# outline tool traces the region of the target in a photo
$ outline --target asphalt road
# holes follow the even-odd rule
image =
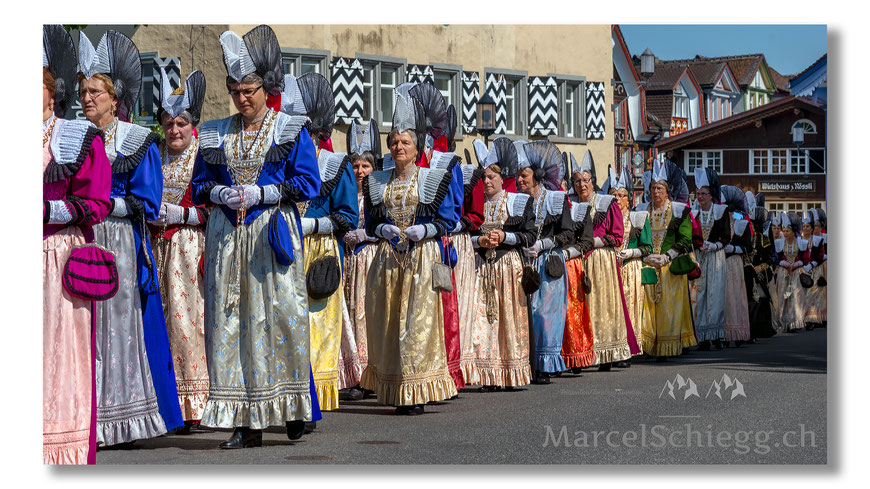
[[[553,380],[551,385],[533,385],[511,392],[479,393],[474,387],[461,390],[459,399],[427,406],[424,416],[396,416],[392,407],[378,405],[374,399],[341,403],[341,410],[325,413],[315,432],[293,443],[280,428],[265,431],[263,447],[240,450],[220,450],[217,444],[229,437],[229,430],[196,430],[190,435],[167,436],[136,442],[130,450],[100,450],[96,456],[98,465],[126,464],[592,464],[825,464],[827,459],[826,385],[827,361],[827,329],[818,329],[761,340],[756,344],[710,352],[695,352],[662,363],[636,358],[631,368],[602,372],[588,368],[578,375],[567,374]],[[675,386],[672,399],[668,382]]]

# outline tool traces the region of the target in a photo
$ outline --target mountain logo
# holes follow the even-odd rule
[[[710,397],[711,393],[720,399],[723,399],[723,395],[731,400],[732,400],[739,396],[746,398],[746,395],[743,384],[736,378],[730,378],[727,374],[723,374],[722,378],[718,381],[714,380],[707,392],[705,398]],[[730,398],[728,393],[730,389]]]
[[[684,378],[679,374],[677,374],[673,381],[667,380],[660,393],[659,399],[664,395],[669,395],[672,399],[676,399],[675,391],[684,391],[683,394],[682,400],[687,400],[689,397],[694,396],[700,398],[696,383],[689,377]]]

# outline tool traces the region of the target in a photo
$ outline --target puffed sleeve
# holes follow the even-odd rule
[[[561,215],[554,233],[553,239],[556,247],[561,248],[567,246],[574,239],[575,223],[571,216],[571,205],[566,194],[563,198],[564,198]]]
[[[157,219],[162,198],[163,182],[161,160],[156,142],[150,143],[142,160],[133,170],[128,183],[126,199],[134,213],[141,213],[146,221],[151,221]]]
[[[587,212],[581,223],[575,223],[575,238],[576,242],[573,246],[577,248],[584,257],[591,253],[594,248],[594,228],[590,212]],[[580,233],[576,233],[576,229],[580,231]]]
[[[111,181],[111,165],[106,155],[102,139],[96,135],[91,144],[90,149],[79,170],[70,180],[70,196],[67,202],[68,207],[74,207],[82,224],[92,226],[103,221],[110,211],[111,205],[110,197]]]
[[[730,219],[729,215],[726,211],[721,218],[715,221],[709,237],[710,237],[709,241],[721,243],[723,247],[731,243]]]
[[[608,247],[620,247],[624,238],[624,217],[618,204],[614,198],[608,208],[605,220],[603,224],[604,232],[602,238]]]
[[[201,152],[199,152],[196,157],[192,173],[191,184],[194,205],[207,205],[211,203],[210,194],[215,185],[226,184],[219,171],[218,165],[210,164],[206,163]]]
[[[691,213],[687,207],[684,211],[682,220],[676,230],[675,241],[672,247],[674,249],[681,254],[687,253],[692,250],[692,223],[689,217]]]
[[[282,191],[282,201],[287,201],[295,203],[307,201],[320,194],[321,181],[317,161],[317,156],[313,141],[306,129],[302,127],[292,151],[286,161]]]
[[[456,191],[464,193],[460,174],[459,186],[455,187],[455,172],[451,169],[449,176],[445,174],[445,178],[451,178],[448,193],[440,203],[437,213],[433,217],[431,222],[438,230],[436,236],[442,236],[452,231],[456,225],[462,212],[457,212],[456,202],[459,202],[461,206],[462,198],[457,199]]]
[[[328,216],[333,223],[333,233],[338,237],[342,236],[351,229],[355,229],[357,218],[359,214],[359,204],[357,198],[357,191],[355,175],[350,164],[346,164],[345,169],[338,183],[330,195],[330,214]]]
[[[641,250],[641,256],[643,257],[647,256],[652,253],[652,238],[651,227],[648,219],[644,221],[644,225],[638,238],[637,243],[637,248]]]

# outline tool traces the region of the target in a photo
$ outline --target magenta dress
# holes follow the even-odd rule
[[[72,247],[93,241],[92,226],[102,221],[109,212],[111,170],[98,129],[88,122],[57,119],[43,147],[43,201],[63,201],[73,219],[69,224],[48,224],[46,215],[43,229],[43,464],[86,464],[89,457],[89,439],[93,425],[92,418],[93,400],[92,302],[72,297],[62,287],[62,273]],[[52,123],[53,116],[44,127],[45,132]]]

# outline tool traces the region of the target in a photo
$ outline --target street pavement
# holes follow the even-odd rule
[[[132,449],[100,449],[96,464],[471,464],[825,464],[827,460],[827,329],[782,334],[751,345],[707,352],[694,351],[663,363],[636,357],[630,368],[598,373],[597,368],[584,369],[579,375],[565,374],[552,380],[551,385],[532,385],[510,392],[479,393],[475,387],[464,388],[456,400],[427,405],[422,416],[396,416],[392,407],[378,405],[375,399],[341,403],[340,410],[325,413],[315,432],[295,442],[288,440],[282,427],[264,431],[263,447],[240,450],[220,450],[217,444],[229,437],[231,430],[195,429],[191,435],[171,435],[135,442]]]

